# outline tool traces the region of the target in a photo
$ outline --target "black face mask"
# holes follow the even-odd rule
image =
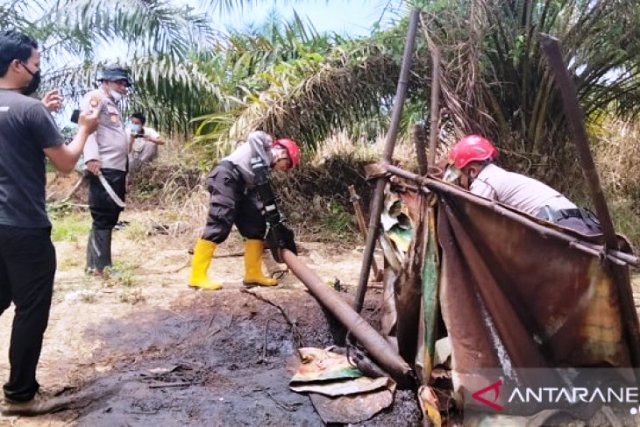
[[[32,77],[31,82],[25,87],[21,88],[21,93],[28,96],[34,93],[38,88],[40,84],[41,80],[41,75],[39,70],[34,73],[23,63],[22,65],[25,69]]]

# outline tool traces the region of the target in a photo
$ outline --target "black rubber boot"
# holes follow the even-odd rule
[[[112,229],[92,229],[89,235],[89,239],[87,247],[87,272],[101,276],[105,268],[112,266],[111,253],[111,243]]]
[[[95,255],[95,251],[93,247],[94,245],[94,230],[93,228],[89,231],[86,252],[86,264],[85,271],[87,274],[91,274],[95,273],[97,265]]]

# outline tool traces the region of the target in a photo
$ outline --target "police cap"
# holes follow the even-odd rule
[[[125,80],[130,87],[132,84],[128,69],[116,64],[112,64],[106,66],[98,75],[98,81],[114,81]]]

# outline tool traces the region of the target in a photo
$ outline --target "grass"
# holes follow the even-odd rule
[[[107,274],[106,277],[107,285],[111,287],[115,287],[119,288],[118,298],[120,302],[133,305],[146,300],[137,282],[134,272],[137,265],[124,261],[115,261],[112,269],[106,270]]]
[[[105,270],[107,280],[111,286],[118,286],[126,288],[131,288],[136,286],[136,281],[134,271],[137,265],[124,261],[115,261],[113,267]]]
[[[58,261],[58,265],[57,270],[60,271],[69,271],[81,267],[85,262],[84,258],[70,257],[71,258],[66,258]]]
[[[635,123],[622,121],[611,118],[603,121],[601,125],[592,131],[595,140],[594,149],[594,157],[602,185],[607,198],[616,230],[626,236],[635,248],[640,247],[640,182],[637,171],[640,170],[640,146],[637,142],[640,138],[640,125]]]
[[[52,239],[54,242],[61,241],[71,241],[76,242],[80,239],[85,239],[87,236],[91,227],[91,216],[86,212],[57,212],[50,215],[52,224]]]
[[[139,242],[146,238],[148,235],[148,227],[144,224],[138,221],[133,221],[127,225],[123,230],[125,236],[127,240],[131,240]]]
[[[338,238],[346,238],[353,234],[355,226],[355,220],[353,215],[346,211],[342,205],[332,200],[329,200],[325,209],[325,214],[322,220],[324,230]]]
[[[134,305],[140,302],[144,302],[146,298],[143,295],[141,289],[138,288],[134,289],[126,289],[119,294],[119,298],[120,302],[129,304]]]
[[[613,200],[610,204],[611,215],[616,231],[629,239],[634,249],[640,248],[640,212],[638,212],[638,202],[631,199],[625,199],[620,198]]]

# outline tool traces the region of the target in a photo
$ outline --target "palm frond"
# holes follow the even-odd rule
[[[120,39],[125,42],[130,54],[142,54],[151,55],[161,53],[174,55],[185,59],[189,52],[210,45],[215,38],[216,33],[212,30],[207,17],[203,14],[194,13],[189,7],[177,7],[167,1],[156,1],[142,2],[135,0],[116,0],[108,2],[101,2],[94,0],[65,0],[59,2],[55,8],[41,18],[39,23],[41,27],[48,28],[54,26],[67,28],[70,34],[87,35],[95,46],[102,42],[106,47]]]

